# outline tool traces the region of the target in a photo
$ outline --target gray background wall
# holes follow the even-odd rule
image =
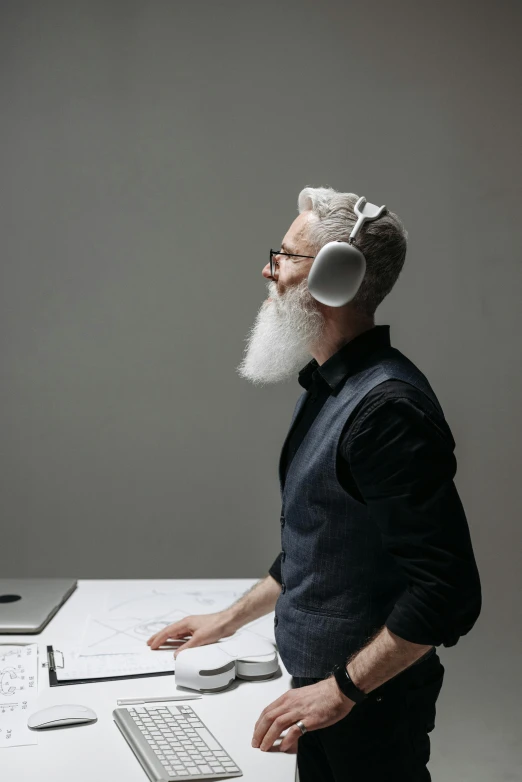
[[[484,590],[484,611],[474,631],[451,650],[440,650],[447,673],[433,745],[432,771],[438,780],[520,780],[519,697],[520,693],[521,397],[520,129],[519,6],[514,2],[383,2],[202,2],[123,1],[75,2],[4,0],[0,6],[1,383],[0,398],[2,569],[4,575],[103,577],[262,577],[279,549],[277,459],[300,388],[296,382],[257,390],[236,375],[244,340],[266,291],[261,269],[295,217],[298,191],[306,185],[325,185],[362,194],[400,214],[410,232],[409,256],[399,284],[379,310],[377,323],[391,323],[393,341],[425,371],[438,394],[457,441],[458,485],[468,516]]]

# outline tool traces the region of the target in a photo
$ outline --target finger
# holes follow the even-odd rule
[[[154,635],[151,640],[154,645],[160,644],[169,639],[177,639],[182,638],[191,633],[190,625],[184,622],[182,622],[169,626]]]
[[[289,754],[293,754],[297,752],[297,747],[299,738],[303,735],[299,727],[293,724],[288,730],[286,734],[283,738],[279,747],[279,751],[288,753]]]
[[[181,622],[166,628],[158,633],[150,639],[151,648],[156,649],[165,641],[168,639],[182,638],[191,632],[189,627],[185,622]]]
[[[262,751],[266,751],[271,747],[281,734],[285,730],[291,726],[297,721],[298,717],[290,713],[286,713],[277,717],[273,722],[269,728],[261,742],[259,747]]]
[[[275,701],[269,704],[261,713],[254,727],[254,737],[258,729],[261,724],[265,722],[269,714],[273,716],[275,711],[284,711],[286,705],[288,693],[286,693],[281,696]],[[279,716],[277,714],[274,716]]]
[[[175,651],[174,655],[175,659],[181,650],[197,646],[207,645],[210,641],[203,635],[197,632],[192,635],[190,639],[184,643]]]
[[[155,639],[164,634],[164,633],[167,629],[167,627],[164,627],[163,630],[155,632],[147,641],[147,645],[153,643]]]
[[[272,746],[268,751],[271,752],[279,752],[282,744],[287,734],[290,729],[285,729],[276,740]]]
[[[154,634],[147,640],[147,645],[151,645],[155,644],[157,640],[163,639],[168,636],[168,635],[170,631],[166,628],[162,629],[164,630],[158,632]]]
[[[252,747],[259,747],[264,737],[274,721],[288,710],[284,705],[278,709],[274,709],[271,704],[270,706],[265,708],[255,725],[252,743]]]
[[[279,715],[280,713],[268,706],[262,713],[255,725],[252,741],[251,743],[254,748],[258,748],[263,740],[267,732],[274,721]]]
[[[154,633],[154,635],[151,635],[151,636],[147,642],[147,645],[150,646],[155,643],[156,639],[159,638],[160,633]]]

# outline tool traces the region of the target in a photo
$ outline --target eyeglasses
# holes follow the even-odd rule
[[[308,256],[293,254],[286,253],[279,250],[277,251],[270,249],[270,276],[274,276],[274,273],[276,266],[279,267],[279,263],[273,260],[273,256],[278,255],[284,255],[291,258],[315,258],[315,256]]]

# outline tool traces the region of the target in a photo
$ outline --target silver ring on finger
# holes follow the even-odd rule
[[[303,722],[300,720],[295,723],[299,728],[301,731],[301,732],[303,736],[307,731],[307,729]]]

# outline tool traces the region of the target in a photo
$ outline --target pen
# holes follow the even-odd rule
[[[176,695],[165,697],[139,698],[123,699],[117,700],[117,705],[124,705],[137,704],[161,702],[175,701],[180,700],[201,699],[202,695],[192,694],[188,694],[186,695]]]

